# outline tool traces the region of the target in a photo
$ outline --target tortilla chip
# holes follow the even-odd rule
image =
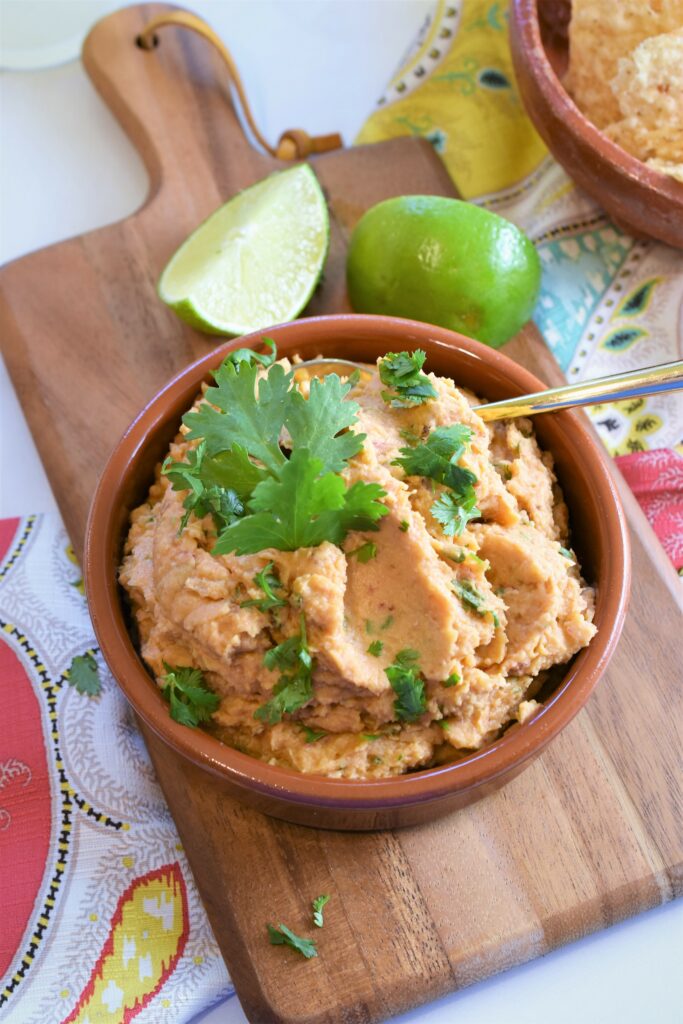
[[[626,57],[646,38],[672,31],[683,26],[683,0],[573,0],[569,34],[570,60],[566,86],[581,110],[600,129],[622,118],[618,102],[609,85],[617,73],[620,58]]]
[[[683,163],[683,29],[653,37],[644,41],[629,55],[619,60],[617,73],[610,85],[620,107],[621,118],[605,128],[605,133],[620,146],[643,161],[654,159],[675,163]]]

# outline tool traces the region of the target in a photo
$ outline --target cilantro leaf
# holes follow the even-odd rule
[[[346,461],[362,449],[366,435],[354,433],[348,429],[355,423],[359,407],[356,402],[344,400],[352,386],[347,382],[343,384],[338,374],[329,374],[322,378],[314,378],[311,382],[308,400],[296,390],[291,391],[284,422],[292,440],[293,448],[307,448],[312,457],[320,459],[325,471],[339,472],[344,468]]]
[[[446,491],[432,504],[431,511],[432,515],[443,527],[445,536],[460,535],[469,521],[478,517],[480,512],[476,505],[476,496],[473,488],[469,488],[470,493],[461,499],[452,491]]]
[[[384,645],[383,641],[376,640],[371,642],[367,649],[367,653],[368,653],[375,657],[379,657],[381,655]]]
[[[91,653],[87,652],[81,656],[75,656],[72,660],[65,678],[68,684],[74,687],[78,693],[90,696],[98,696],[101,691],[101,682],[96,661]]]
[[[394,702],[394,711],[400,720],[410,722],[416,721],[426,711],[426,699],[423,681],[420,677],[416,663],[419,657],[419,653],[411,649],[403,649],[396,654],[393,664],[386,668],[385,673],[398,699]]]
[[[257,607],[260,611],[265,612],[274,608],[286,606],[287,601],[279,597],[273,592],[277,589],[285,589],[274,571],[273,561],[270,561],[254,578],[254,582],[263,592],[265,596],[262,598],[252,599],[241,602],[240,607]]]
[[[240,348],[228,354],[229,355],[225,358],[237,366],[240,362],[246,362],[250,364],[255,362],[267,367],[274,363],[277,358],[277,351],[276,344],[273,339],[263,337],[263,344],[271,350],[269,354],[258,353],[250,349],[244,348]]]
[[[305,742],[308,744],[313,743],[323,738],[328,735],[326,731],[322,730],[315,730],[305,725],[302,726],[305,736]]]
[[[412,447],[402,448],[400,456],[393,463],[401,465],[407,475],[418,475],[430,478],[450,489],[434,502],[431,510],[435,519],[441,523],[447,536],[459,535],[470,520],[479,516],[480,512],[476,505],[476,494],[474,489],[477,479],[476,474],[457,464],[472,436],[471,428],[463,424],[455,424],[445,427],[439,427],[431,432],[425,442]]]
[[[373,542],[367,542],[352,551],[347,552],[347,557],[357,556],[357,561],[364,564],[377,556],[377,545]]]
[[[322,928],[324,923],[323,918],[323,909],[331,897],[325,893],[313,899],[312,903],[313,917],[313,923],[318,927]]]
[[[561,555],[574,563],[575,558],[572,552],[564,547],[560,546],[558,550]]]
[[[304,617],[302,613],[300,621],[300,632],[294,635],[266,652],[263,661],[266,668],[273,670],[279,669],[281,673],[277,683],[273,689],[271,699],[254,712],[254,718],[262,721],[269,725],[273,725],[280,721],[283,715],[297,710],[308,702],[312,696],[312,672],[314,663],[308,647]]]
[[[491,615],[495,627],[499,628],[499,619],[496,612],[486,607],[486,598],[470,580],[456,580],[452,580],[452,586],[464,606],[474,611],[480,616]]]
[[[200,519],[211,513],[218,530],[223,529],[242,515],[244,510],[243,504],[235,490],[212,483],[206,468],[211,464],[206,458],[206,446],[203,440],[196,448],[187,451],[187,462],[173,462],[169,455],[162,465],[162,473],[168,477],[174,490],[189,492],[183,503],[185,513],[180,522],[179,533],[185,528],[192,513]]]
[[[201,722],[208,721],[220,703],[220,698],[207,687],[201,670],[185,666],[173,667],[164,662],[166,673],[162,678],[166,684],[161,693],[169,703],[171,716],[175,721],[190,727],[197,727]]]
[[[382,391],[382,399],[393,408],[405,408],[424,403],[427,399],[437,397],[436,390],[427,377],[420,372],[427,356],[423,350],[418,349],[413,352],[389,353],[379,362],[380,381],[393,391]]]
[[[273,945],[286,945],[297,951],[307,959],[318,956],[315,940],[299,937],[282,923],[276,927],[269,923],[267,926],[270,943]]]
[[[249,503],[250,514],[231,524],[221,533],[213,550],[214,555],[235,551],[238,555],[254,553],[269,548],[287,551],[316,546],[326,540],[339,545],[350,530],[377,530],[376,520],[387,513],[387,508],[379,500],[385,493],[379,485],[358,482],[347,490],[342,478],[333,473],[320,474],[324,464],[303,448],[293,450],[291,457],[273,477],[259,482]]]
[[[188,439],[203,438],[206,442],[207,453],[211,455],[240,446],[254,459],[258,460],[271,472],[275,472],[286,461],[278,443],[292,377],[278,363],[270,367],[266,376],[257,381],[258,366],[245,362],[235,365],[227,358],[214,374],[216,386],[208,388],[205,394],[206,401],[195,411],[190,411],[183,416],[183,423],[189,428]]]
[[[443,686],[447,688],[453,687],[458,684],[461,680],[461,676],[454,670],[443,682]]]

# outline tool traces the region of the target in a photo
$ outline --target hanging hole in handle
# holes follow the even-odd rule
[[[150,51],[158,47],[159,43],[159,37],[154,33],[150,38],[146,38],[142,35],[138,35],[135,40],[135,45],[140,49],[146,51]]]

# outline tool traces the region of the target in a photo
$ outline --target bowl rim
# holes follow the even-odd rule
[[[557,75],[549,59],[541,37],[538,9],[538,0],[512,0],[511,20],[539,88],[549,107],[559,103],[556,117],[587,144],[597,151],[604,160],[638,184],[653,190],[679,208],[683,210],[683,184],[670,176],[650,167],[611,140],[579,108]]]
[[[99,479],[87,520],[84,553],[84,576],[87,599],[99,647],[116,681],[139,716],[166,744],[192,762],[242,788],[299,805],[326,806],[342,809],[380,809],[429,802],[488,784],[530,759],[567,725],[585,703],[611,657],[623,626],[630,586],[630,546],[626,520],[606,452],[583,421],[571,411],[546,414],[564,419],[584,452],[587,445],[593,455],[591,479],[603,507],[610,540],[605,553],[605,577],[616,583],[599,596],[605,601],[602,626],[589,645],[577,655],[558,688],[528,722],[508,728],[498,740],[458,761],[387,779],[356,780],[334,779],[276,766],[240,752],[200,729],[189,729],[170,718],[167,706],[135,649],[123,619],[117,574],[111,571],[110,544],[116,529],[117,499],[151,436],[169,422],[168,406],[180,395],[186,395],[188,408],[201,383],[232,349],[256,344],[264,338],[295,330],[302,344],[317,334],[320,325],[333,327],[337,342],[371,331],[379,340],[405,341],[417,348],[423,339],[447,352],[464,351],[503,373],[517,393],[542,389],[548,386],[504,354],[447,329],[416,321],[381,316],[342,314],[301,319],[229,340],[193,362],[164,385],[136,416],[114,448]]]

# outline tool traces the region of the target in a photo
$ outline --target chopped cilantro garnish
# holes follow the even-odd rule
[[[313,743],[326,736],[327,732],[323,730],[315,730],[305,725],[302,726],[306,738],[305,742],[308,744]]]
[[[380,738],[379,734],[374,734],[362,733],[361,736],[365,739],[369,741],[373,741],[378,739]]]
[[[432,515],[443,525],[446,536],[459,535],[470,520],[476,518],[480,513],[476,506],[476,494],[474,489],[477,479],[475,474],[458,464],[472,435],[471,429],[462,423],[444,427],[438,427],[430,433],[425,442],[412,447],[402,448],[400,456],[393,461],[402,467],[407,475],[423,476],[442,484],[449,489],[432,504]]]
[[[469,608],[482,617],[488,614],[492,615],[492,620],[495,627],[499,628],[499,619],[496,612],[486,607],[486,600],[484,596],[470,580],[456,580],[452,580],[452,586],[458,596],[465,607]]]
[[[255,607],[264,612],[274,608],[286,606],[287,601],[279,597],[273,592],[277,589],[283,590],[283,585],[274,571],[272,560],[254,577],[254,582],[264,593],[264,597],[241,602],[240,607]]]
[[[384,646],[383,642],[379,640],[375,640],[367,647],[367,652],[375,657],[379,657],[381,654]]]
[[[366,563],[377,556],[377,545],[373,542],[368,541],[359,547],[351,551],[347,552],[347,556],[350,557],[355,556],[360,563]]]
[[[449,688],[454,686],[461,682],[461,676],[454,670],[443,682],[443,687]]]
[[[266,354],[258,353],[250,349],[245,348],[241,348],[229,353],[226,359],[237,366],[239,363],[244,362],[251,364],[255,362],[267,367],[273,364],[277,358],[277,352],[276,343],[270,338],[263,338],[263,344],[270,349],[270,353]]]
[[[67,683],[75,688],[78,693],[90,696],[98,696],[101,691],[101,682],[96,661],[91,652],[87,652],[83,655],[78,655],[73,658],[65,676]]]
[[[318,927],[322,928],[324,923],[323,918],[323,909],[331,897],[325,894],[317,897],[312,901],[313,919],[313,923]]]
[[[267,651],[263,660],[265,667],[271,670],[279,669],[281,673],[277,683],[273,689],[271,699],[254,712],[254,717],[270,725],[274,725],[281,720],[284,714],[296,711],[310,700],[312,695],[312,678],[313,660],[308,647],[305,626],[305,620],[302,613],[300,623],[300,632]]]
[[[400,525],[399,523],[399,528],[401,532],[407,532],[409,529],[409,522],[406,520],[401,520]]]
[[[276,927],[269,923],[267,926],[270,943],[273,945],[286,945],[297,951],[307,959],[318,956],[315,940],[305,938],[298,936],[283,924],[281,923]]]
[[[381,392],[383,400],[392,407],[405,408],[421,404],[429,399],[437,396],[436,390],[429,380],[421,371],[427,355],[423,350],[418,349],[413,352],[388,353],[379,363],[379,373],[381,382],[393,390]]]
[[[416,445],[421,441],[420,436],[409,428],[399,428],[399,434],[403,440],[404,440],[410,445]]]
[[[379,630],[383,631],[387,629],[391,626],[394,621],[394,616],[390,613],[385,619],[379,626]]]
[[[559,548],[559,553],[568,559],[574,562],[575,561],[575,557],[571,551],[561,546]]]
[[[375,632],[375,627],[371,620],[367,619],[365,621],[365,630],[367,634],[371,634]]]
[[[400,651],[395,656],[394,663],[384,670],[397,697],[394,703],[394,710],[396,715],[400,720],[410,722],[415,721],[426,711],[426,699],[423,681],[420,677],[416,663],[419,658],[419,652],[408,648]]]
[[[164,662],[166,673],[162,678],[165,683],[162,693],[170,706],[170,715],[175,721],[190,727],[197,727],[201,722],[208,721],[220,703],[220,698],[207,687],[201,670],[183,666],[173,667]]]

